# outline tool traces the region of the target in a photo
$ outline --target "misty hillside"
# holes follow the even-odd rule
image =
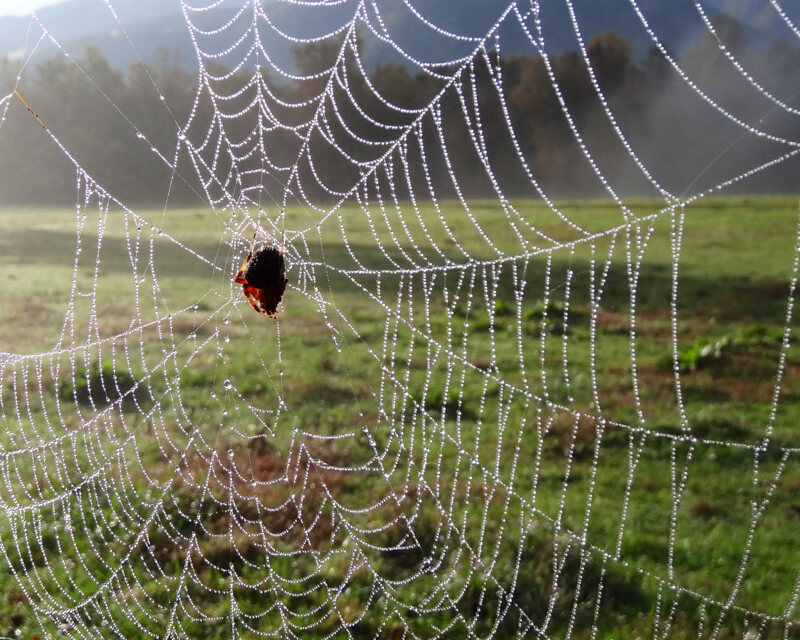
[[[139,59],[151,64],[165,50],[184,68],[196,67],[196,54],[179,4],[170,0],[117,0],[111,3],[119,18],[119,24],[103,0],[66,0],[37,12],[42,25],[74,56],[79,56],[87,44],[96,44],[114,67],[124,69]],[[273,63],[291,72],[294,57],[285,40],[270,33],[273,28],[301,38],[323,35],[349,21],[357,1],[349,0],[337,5],[305,7],[276,0],[264,0],[262,4],[271,24],[261,24],[261,39]],[[380,35],[383,28],[399,46],[423,62],[440,63],[468,55],[475,42],[444,38],[424,26],[400,0],[377,0],[381,20],[368,8],[369,25]],[[574,0],[575,12],[585,40],[610,29],[626,38],[637,57],[642,57],[653,44],[628,0]],[[507,5],[507,0],[459,0],[456,12],[453,3],[436,0],[417,0],[413,6],[434,25],[452,32],[473,37],[484,36]],[[692,0],[639,0],[638,5],[658,38],[677,54],[692,46],[705,28]],[[707,0],[704,4],[709,17],[725,12],[737,18],[745,27],[747,39],[764,42],[795,37],[771,6],[758,0]],[[576,38],[565,2],[542,3],[541,15],[546,49],[552,55],[577,48]],[[17,56],[33,47],[41,34],[40,27],[28,17],[0,16],[0,55]],[[384,62],[404,61],[403,53],[386,45],[363,24],[361,30],[363,57],[370,69]],[[246,0],[225,0],[214,10],[190,13],[195,26],[209,30],[233,18]],[[248,7],[234,26],[218,36],[200,44],[217,51],[228,48],[252,23],[252,13]],[[531,50],[531,43],[521,30],[503,34],[505,53]],[[39,60],[57,54],[57,47],[46,38],[38,46],[36,55]],[[800,9],[787,6],[786,11],[800,14]]]
[[[531,44],[526,54],[513,51],[513,33],[502,33],[500,56],[475,56],[472,66],[475,98],[486,114],[480,125],[486,148],[507,193],[525,196],[530,186],[529,175],[518,167],[517,153],[525,154],[527,165],[547,192],[564,197],[602,197],[602,186],[585,162],[571,125],[581,130],[582,141],[610,176],[634,195],[653,195],[609,123],[604,108],[608,104],[640,159],[670,191],[678,193],[719,183],[757,161],[767,163],[786,150],[782,140],[796,140],[800,45],[748,39],[745,25],[726,14],[712,18],[717,36],[764,88],[755,91],[723,54],[715,37],[705,30],[677,61],[704,92],[703,100],[660,54],[640,52],[607,24],[595,23],[601,33],[586,37],[586,52],[605,101],[600,102],[581,55],[568,49],[549,55],[547,65]],[[144,202],[174,178],[163,164],[152,162],[152,147],[167,153],[182,122],[192,121],[185,136],[200,146],[221,110],[208,92],[199,90],[200,77],[170,59],[152,69],[134,63],[127,74],[112,68],[98,47],[89,48],[77,55],[77,65],[59,56],[41,59],[38,68],[24,77],[21,90],[51,131],[90,174],[128,202]],[[475,197],[490,197],[495,184],[479,180],[481,165],[471,150],[474,142],[457,93],[444,92],[448,70],[438,75],[410,65],[374,64],[393,51],[375,46],[366,33],[358,37],[375,54],[367,79],[356,71],[352,51],[341,63],[348,76],[348,92],[359,108],[346,101],[335,111],[346,134],[346,153],[364,153],[360,141],[375,138],[374,121],[393,128],[408,127],[408,115],[440,95],[437,107],[451,119],[442,134],[453,153],[452,165],[465,175],[477,176],[464,191]],[[322,135],[309,141],[280,127],[264,129],[251,105],[253,70],[233,64],[246,58],[252,34],[242,34],[245,51],[203,61],[214,90],[226,91],[225,113],[249,113],[224,125],[230,140],[247,142],[257,130],[275,155],[277,166],[289,166],[305,144],[315,159],[315,176],[324,166],[324,183],[340,193],[349,189],[356,176],[341,160],[341,149]],[[14,100],[2,132],[6,153],[0,155],[0,202],[55,202],[74,186],[74,167],[45,148],[21,101]],[[339,44],[333,37],[299,48],[284,37],[282,54],[298,75],[289,80],[268,63],[261,70],[273,93],[268,106],[288,105],[292,122],[314,117],[320,72],[341,61]],[[796,166],[788,162],[748,179],[746,188],[753,192],[786,192],[796,187]],[[428,47],[418,40],[426,35],[388,26],[400,42],[398,49],[419,50],[417,65],[454,58],[459,52],[454,46]],[[323,18],[300,22],[309,36],[345,19],[343,5],[329,5],[327,13],[311,5]],[[182,184],[170,189],[171,199],[194,203],[204,187],[190,181],[191,167],[178,167]],[[234,24],[223,34],[196,34],[202,50],[213,50],[248,27]],[[494,63],[500,66],[508,114],[490,110],[496,92]],[[450,171],[441,164],[430,166],[430,181],[443,193],[449,193]],[[474,11],[472,25],[487,31],[497,19],[483,2],[484,14]],[[276,12],[270,16],[274,28],[286,32],[298,14]],[[0,66],[0,86],[17,86],[15,65]],[[745,138],[732,119],[755,124],[765,134]],[[281,41],[262,35],[264,51],[273,57]],[[541,17],[557,33],[560,16],[554,12]],[[34,175],[48,175],[46,186],[26,179],[34,166]],[[395,0],[392,24],[406,24]],[[707,103],[706,95],[726,107],[723,115]],[[780,111],[765,90],[790,105]],[[157,20],[163,29],[176,24],[171,15]],[[213,80],[217,68],[237,69]],[[511,120],[515,143],[509,140],[506,116]],[[379,95],[403,109],[387,109]],[[147,30],[128,27],[130,38]],[[428,42],[453,41],[427,34]],[[570,111],[570,124],[564,119],[563,105]]]

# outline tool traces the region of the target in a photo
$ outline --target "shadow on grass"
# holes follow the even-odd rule
[[[730,320],[771,320],[782,324],[788,292],[788,281],[772,279],[753,280],[727,274],[721,269],[713,275],[698,276],[684,271],[680,275],[678,310],[701,315],[713,315]],[[411,269],[427,266],[414,252],[406,251],[417,263],[410,262],[399,249],[370,244],[344,244],[333,242],[325,245],[325,256],[303,256],[304,260],[322,262],[336,270],[318,266],[309,269],[324,292],[343,293],[375,290],[376,275],[372,274],[353,274],[354,282],[337,271],[366,269],[387,270],[380,278],[383,291],[395,290],[402,276],[408,285],[408,277],[390,273],[398,268]],[[76,246],[74,233],[48,230],[12,230],[3,239],[3,259],[8,263],[47,264],[73,267]],[[571,306],[586,306],[589,301],[589,285],[592,268],[588,260],[574,257],[570,260],[553,259],[550,274],[551,303],[561,304],[567,281],[567,272],[571,272]],[[646,261],[641,267],[637,299],[637,310],[667,309],[671,298],[672,280],[669,264]],[[166,240],[155,238],[154,251],[159,274],[182,277],[208,278],[211,274],[209,266],[178,246]],[[620,258],[611,267],[604,285],[601,307],[610,311],[627,309],[630,298],[627,270],[624,260]],[[101,272],[127,273],[132,269],[125,239],[108,235],[103,238],[100,250]],[[223,243],[202,242],[191,245],[191,250],[213,262],[215,256],[227,256],[229,251]],[[97,236],[82,232],[80,257],[93,271],[97,248]],[[531,259],[524,272],[527,283],[545,283],[545,257]],[[514,294],[509,284],[513,278],[501,278],[498,312],[513,307]],[[442,281],[452,293],[459,274],[454,271],[440,277],[432,293],[434,302],[441,302]],[[287,247],[287,276],[297,284],[298,264],[291,247]],[[536,310],[545,292],[528,286],[527,311]],[[482,301],[483,284],[480,268],[473,265],[479,271],[475,289]],[[464,257],[450,251],[448,257],[456,264],[463,264]],[[149,240],[141,239],[138,250],[149,254]],[[497,256],[476,254],[471,257],[476,260],[492,260]],[[602,263],[598,261],[594,270],[596,283],[601,276]],[[441,258],[430,252],[431,264],[441,264]],[[31,255],[30,246],[47,248]]]
[[[122,410],[126,412],[140,411],[142,407],[150,405],[150,398],[145,386],[137,385],[135,378],[129,372],[115,369],[110,361],[106,361],[101,365],[95,361],[88,370],[82,367],[77,370],[74,379],[58,382],[58,394],[62,400],[70,402],[74,400],[82,405],[103,408],[120,401]]]
[[[753,280],[719,271],[713,274],[696,275],[686,270],[680,274],[678,310],[692,317],[714,316],[727,322],[759,321],[783,324],[789,287],[788,280],[769,279]],[[563,311],[564,293],[570,278],[570,318],[589,304],[592,267],[589,260],[574,258],[570,260],[553,259],[551,266],[548,316],[556,322]],[[317,282],[333,293],[353,293],[376,290],[377,277],[373,274],[352,273],[351,279],[335,270],[360,270],[344,245],[332,244],[325,247],[325,263],[336,269],[332,270],[319,266],[313,268]],[[669,264],[642,263],[636,300],[637,312],[659,310],[667,318],[672,294],[672,278]],[[396,251],[382,252],[377,246],[349,245],[365,269],[386,270],[380,277],[383,294],[392,296],[401,280],[415,291],[422,291],[419,277],[392,273],[397,268],[387,260],[387,254],[404,269],[417,268]],[[631,301],[626,263],[620,259],[612,265],[605,280],[600,305],[603,310],[627,312]],[[523,312],[529,320],[540,311],[545,291],[536,284],[547,281],[545,258],[534,258],[526,266],[525,277],[527,284]],[[496,315],[513,317],[514,293],[511,284],[513,280],[509,271],[506,278],[501,273]],[[452,300],[459,278],[458,269],[437,275],[430,302],[434,305],[443,304],[442,289],[445,282]],[[473,314],[485,314],[483,307],[484,284],[481,268],[473,264],[470,268],[478,271],[474,292]],[[595,283],[600,281],[602,263],[594,267]],[[457,264],[463,264],[463,258],[451,254],[451,259]],[[476,259],[491,259],[494,257],[475,255]]]

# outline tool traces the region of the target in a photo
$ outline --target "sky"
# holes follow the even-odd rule
[[[44,6],[53,4],[58,0],[0,0],[0,16],[5,15],[27,15],[33,10]]]

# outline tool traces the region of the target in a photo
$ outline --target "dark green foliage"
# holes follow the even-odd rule
[[[563,322],[564,307],[563,303],[556,301],[548,301],[547,304],[540,302],[530,309],[526,310],[523,316],[526,322],[525,328],[528,333],[535,336],[541,335],[543,328],[549,334],[557,336],[570,335],[571,329]],[[569,314],[570,322],[579,322],[582,318],[584,314],[577,310],[570,309]]]
[[[678,364],[680,371],[685,372],[711,368],[718,369],[731,363],[735,354],[765,355],[772,359],[775,350],[780,346],[784,338],[784,333],[782,329],[776,326],[755,323],[715,339],[699,338],[679,350]],[[672,370],[673,360],[671,356],[663,356],[658,363],[662,370]]]
[[[742,332],[737,342],[746,346],[756,347],[758,346],[773,347],[783,342],[784,332],[780,327],[761,324],[749,324]]]
[[[702,339],[695,340],[692,344],[687,347],[680,349],[678,361],[679,367],[681,371],[692,371],[722,364],[724,358],[727,354],[731,343],[727,336],[714,341]]]
[[[107,360],[100,364],[96,362],[92,364],[88,370],[84,367],[78,368],[75,374],[74,381],[68,380],[60,382],[58,386],[58,393],[61,400],[69,402],[76,401],[82,405],[93,405],[100,408],[108,406],[122,399],[121,406],[125,411],[134,411],[145,401],[146,395],[144,387],[139,387],[134,378],[129,372],[115,369],[111,361]]]
[[[447,420],[456,420],[460,414],[461,419],[468,420],[474,420],[477,416],[475,412],[471,408],[467,406],[455,391],[451,391],[445,399],[441,391],[438,389],[429,389],[423,400],[420,393],[415,393],[411,396],[414,403],[419,406],[421,405],[426,411],[435,415],[444,415]]]
[[[575,541],[559,540],[558,545],[554,545],[555,537],[551,534],[538,533],[527,537],[523,544],[515,589],[507,610],[508,598],[497,598],[497,592],[475,574],[460,605],[466,616],[473,617],[482,592],[485,591],[481,614],[478,619],[479,636],[488,635],[494,625],[498,625],[497,638],[514,637],[520,624],[522,611],[525,619],[537,625],[544,623],[552,600],[551,631],[563,633],[574,609],[575,613],[573,630],[581,634],[591,630],[594,620],[597,593],[602,585],[602,595],[597,622],[599,629],[615,630],[624,619],[635,620],[649,612],[653,595],[648,589],[641,575],[624,571],[616,563],[607,561],[589,551],[582,552]],[[509,560],[502,574],[510,576],[517,570]],[[555,549],[560,556],[567,555],[556,563]]]
[[[541,319],[546,313],[548,317],[555,318],[562,316],[564,312],[564,307],[563,303],[556,301],[548,301],[546,305],[543,301],[539,301],[535,306],[525,311],[524,316],[526,319],[531,320]],[[569,315],[574,316],[575,312],[571,310]]]

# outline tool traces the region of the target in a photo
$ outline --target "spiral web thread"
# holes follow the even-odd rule
[[[771,500],[797,472],[798,448],[775,437],[790,360],[799,242],[796,226],[789,230],[785,319],[770,382],[772,393],[758,439],[697,434],[680,355],[696,328],[683,325],[680,264],[694,205],[795,158],[800,142],[743,116],[708,92],[667,48],[644,3],[629,6],[675,81],[742,136],[770,143],[774,152],[692,192],[674,193],[649,169],[593,70],[578,7],[565,0],[569,28],[607,129],[652,196],[645,206],[628,201],[625,183],[605,165],[559,87],[537,1],[495,2],[483,33],[467,35],[435,22],[410,0],[401,3],[425,38],[450,43],[458,55],[433,62],[394,36],[385,1],[370,0],[250,2],[233,5],[223,22],[213,23],[221,4],[180,3],[198,62],[198,92],[187,121],[175,123],[175,140],[149,140],[125,112],[119,114],[177,182],[196,173],[195,189],[218,227],[215,254],[169,230],[170,206],[155,214],[134,210],[96,181],[51,130],[42,132],[76,172],[74,266],[61,326],[49,347],[37,353],[0,353],[4,450],[0,456],[3,560],[43,630],[73,638],[318,637],[594,637],[614,624],[658,637],[797,636],[799,586],[796,548],[785,549],[790,587],[768,606],[750,604],[748,581],[757,579],[765,529],[775,527]],[[599,228],[563,207],[532,168],[509,106],[501,57],[511,33],[541,60],[578,156],[616,211],[616,221]],[[699,454],[728,457],[743,489],[736,511],[738,564],[721,589],[698,586],[685,577],[697,539],[686,529],[688,492],[710,480]],[[667,254],[669,293],[659,311],[667,327],[673,414],[654,423],[649,404],[654,377],[641,374],[640,279],[652,253]],[[253,313],[233,279],[256,227],[258,244],[283,245],[289,281],[283,312],[275,322]],[[418,106],[395,104],[373,84],[362,53],[367,41],[386,47],[429,82],[431,97]],[[336,429],[327,429],[324,400],[294,393],[293,372],[314,349],[333,357],[352,411]],[[797,108],[768,90],[718,36],[708,10],[697,0],[697,25],[716,38],[733,74],[770,109],[797,116]],[[611,339],[627,343],[626,412],[611,400],[604,360]],[[285,48],[328,45],[333,64],[305,73],[276,63],[276,42]],[[328,11],[329,32],[299,36],[271,14],[275,6],[289,6],[301,18]],[[604,298],[616,281],[625,293],[622,337],[606,333]],[[667,499],[643,491],[642,469],[656,451]],[[172,258],[203,273],[199,292],[171,284]],[[304,352],[291,349],[299,323],[310,322],[321,342]],[[640,529],[661,541],[647,562],[631,543]],[[800,38],[794,21],[777,0],[765,4],[793,38]],[[122,254],[126,268],[110,290],[103,282],[105,265]],[[487,117],[502,122],[504,155],[486,138]],[[128,318],[120,325],[104,321],[111,295]],[[14,116],[12,92],[0,100],[0,126]],[[256,371],[243,373],[236,344],[245,344]],[[525,196],[506,187],[510,171],[524,177]],[[34,19],[35,48],[53,36]],[[482,181],[493,200],[473,197],[474,180]],[[469,155],[481,176],[465,173],[462,155]],[[300,411],[318,403],[318,419]],[[613,510],[612,527],[597,510]],[[584,330],[587,347],[571,337]],[[287,84],[302,88],[287,99]]]

